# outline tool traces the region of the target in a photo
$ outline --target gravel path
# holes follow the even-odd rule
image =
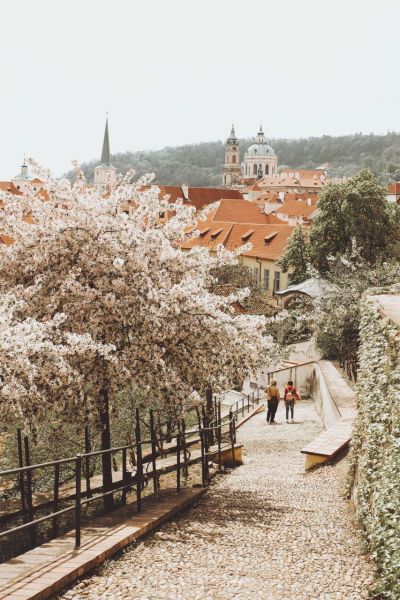
[[[326,467],[304,474],[304,458],[298,450],[321,430],[321,425],[312,403],[302,401],[296,408],[297,423],[288,425],[283,420],[283,407],[279,407],[277,418],[281,423],[274,426],[266,425],[264,413],[254,417],[239,430],[239,438],[245,445],[245,464],[226,476],[218,478],[198,505],[127,551],[118,559],[110,561],[91,577],[83,580],[58,598],[73,599],[198,600],[360,600],[368,597],[368,588],[374,577],[373,565],[361,552],[360,538],[354,528],[352,513],[340,494],[340,486],[333,467]]]

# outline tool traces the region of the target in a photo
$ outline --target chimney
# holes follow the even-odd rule
[[[181,187],[182,192],[183,196],[184,199],[189,201],[189,186],[186,184],[182,184]]]
[[[285,192],[283,191],[279,191],[279,201],[284,202],[285,196]]]
[[[311,198],[307,198],[307,201],[306,202],[308,206],[311,206],[312,205],[312,201]]]

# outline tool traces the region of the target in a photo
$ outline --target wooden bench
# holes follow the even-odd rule
[[[356,411],[355,394],[343,378],[341,374],[331,362],[326,360],[320,360],[318,362],[322,376],[328,389],[332,403],[336,408],[338,415],[338,420],[321,433],[304,448],[300,451],[306,455],[305,469],[306,470],[318,464],[326,462],[332,459],[342,450],[347,447],[351,439],[353,422],[356,416]]]
[[[340,421],[321,433],[304,448],[300,451],[306,455],[305,470],[309,469],[317,464],[323,463],[333,458],[343,449],[349,445],[352,433],[352,421],[348,421]]]

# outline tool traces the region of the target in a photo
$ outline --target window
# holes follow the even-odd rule
[[[159,213],[159,218],[162,219],[165,217],[165,212],[161,211]]]
[[[265,166],[265,174],[268,175],[269,173],[269,166],[267,163]]]
[[[274,292],[276,292],[280,290],[280,272],[276,272],[275,270],[274,277]]]
[[[236,163],[236,155],[233,155],[232,158],[232,163]]]
[[[259,273],[259,269],[256,267],[255,267],[252,269],[253,273],[253,278],[255,283],[257,284],[258,282]]]
[[[267,290],[269,289],[269,283],[270,271],[266,269],[264,269],[264,289]]]
[[[253,166],[253,174],[256,175],[257,175],[257,166],[255,163]]]

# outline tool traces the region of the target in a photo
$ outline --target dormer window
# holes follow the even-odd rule
[[[214,239],[223,231],[223,227],[219,228],[211,233],[211,238]]]
[[[268,245],[272,240],[273,239],[274,239],[278,232],[274,231],[276,232],[272,232],[264,237],[264,245]]]
[[[242,241],[247,242],[251,236],[254,232],[254,230],[247,230],[241,237]]]
[[[200,237],[204,237],[210,230],[211,228],[209,227],[207,228],[203,228],[205,229],[200,230]]]

